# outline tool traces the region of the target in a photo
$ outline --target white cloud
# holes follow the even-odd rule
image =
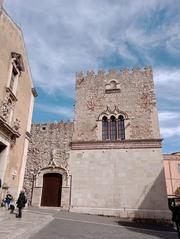
[[[161,135],[165,138],[175,137],[176,136],[180,136],[180,126],[176,126],[178,127],[169,127],[165,128],[165,127],[160,128]]]
[[[52,113],[60,116],[64,116],[70,119],[72,119],[73,115],[72,109],[67,107],[63,107],[55,105],[38,104],[37,103],[36,108],[44,112],[48,113]]]
[[[172,84],[176,84],[176,89],[179,85],[180,88],[180,69],[176,69],[170,68],[172,69],[165,68],[163,69],[155,69],[154,72],[154,79],[157,84],[168,84],[168,85]]]
[[[180,70],[167,67],[168,68],[161,69],[163,68],[155,69],[154,72],[154,78],[159,106],[164,108],[164,106],[166,107],[166,111],[171,111],[176,109],[176,111],[178,110],[179,112],[180,98],[179,90],[180,88]]]
[[[180,136],[180,123],[179,125],[180,119],[180,112],[167,111],[163,111],[158,113],[159,117],[160,125],[160,131],[163,138],[167,138]]]
[[[179,31],[180,27],[180,23],[178,22],[179,23],[175,23],[174,25],[171,29],[171,31],[167,33],[169,37],[167,38],[166,45],[166,46],[170,53],[177,55],[175,54],[180,54],[180,33]]]
[[[168,123],[172,120],[176,119],[180,119],[180,112],[170,112],[166,111],[168,112],[159,112],[159,118],[160,122],[168,122]]]
[[[179,114],[180,96],[179,92],[180,86],[180,72],[179,68],[180,62],[173,60],[180,57],[180,15],[179,17],[180,7],[179,0],[154,0],[148,1],[138,0],[134,1],[130,0],[67,0],[44,0],[42,5],[42,1],[32,0],[27,1],[21,0],[11,1],[13,0],[6,0],[6,7],[17,23],[21,23],[23,30],[28,51],[32,74],[36,85],[42,89],[48,94],[55,93],[65,95],[70,97],[74,97],[75,72],[81,70],[85,71],[102,67],[104,59],[112,59],[115,52],[119,56],[121,63],[132,65],[152,64],[154,68],[154,78],[156,86],[158,102],[160,111],[159,115],[161,128],[162,137],[175,137],[179,136],[179,125],[180,119]],[[72,115],[71,109],[57,106],[39,104],[37,109],[62,116],[67,116]],[[166,53],[161,56],[161,52]]]
[[[33,77],[36,85],[49,92],[60,91],[67,94],[74,89],[74,80],[75,72],[80,70],[95,69],[104,64],[102,62],[104,58],[112,57],[113,52],[117,52],[122,60],[127,60],[132,64],[138,64],[138,59],[139,55],[144,57],[147,62],[155,62],[151,54],[151,49],[158,46],[165,46],[171,52],[178,51],[178,47],[173,44],[179,40],[179,33],[178,23],[167,23],[166,18],[162,24],[151,29],[152,17],[159,10],[167,8],[171,15],[176,11],[177,0],[173,3],[169,0],[165,1],[161,0],[142,1],[142,0],[133,1],[101,0],[78,0],[74,1],[56,0],[43,0],[43,4],[34,0],[29,1],[29,4],[22,0],[17,0],[12,4],[12,0],[6,0],[6,6],[12,13],[16,21],[22,23],[29,54]],[[133,52],[129,45],[137,50]]]

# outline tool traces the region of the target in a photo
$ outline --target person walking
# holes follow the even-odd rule
[[[176,205],[176,202],[174,197],[173,199],[169,199],[168,202],[170,211],[171,209],[172,215],[172,219],[173,223],[175,223],[179,238],[180,236],[180,205]]]
[[[17,219],[18,218],[21,218],[22,216],[22,210],[25,206],[26,202],[27,204],[27,199],[23,190],[22,190],[19,195],[17,202],[16,202],[18,210],[18,214],[16,214]]]

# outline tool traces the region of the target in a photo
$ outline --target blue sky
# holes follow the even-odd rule
[[[180,40],[180,0],[174,0],[66,0],[44,0],[40,1],[34,0],[5,0],[5,8],[18,25],[22,28],[28,53],[33,79],[39,95],[36,100],[33,118],[33,122],[46,122],[73,119],[74,89],[75,73],[81,70],[86,71],[92,69],[96,71],[100,68],[120,68],[125,66],[131,68],[135,65],[142,67],[146,65],[152,65],[154,73],[154,77],[160,125],[161,135],[163,139],[163,152],[169,152],[180,151]]]

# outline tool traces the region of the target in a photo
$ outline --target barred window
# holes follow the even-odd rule
[[[118,118],[118,138],[122,140],[126,139],[125,138],[125,131],[124,122],[124,118],[121,114]]]
[[[109,130],[108,123],[109,125],[107,117],[104,116],[102,119],[102,139],[104,140],[109,139]]]
[[[117,138],[117,131],[116,122],[116,118],[113,116],[111,116],[110,121],[110,139],[112,140],[116,140]]]

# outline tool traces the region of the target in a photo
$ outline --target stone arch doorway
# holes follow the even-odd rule
[[[60,165],[60,166],[57,165],[52,163],[45,167],[39,170],[37,174],[34,177],[34,179],[32,189],[32,197],[31,201],[32,206],[57,206],[65,209],[69,209],[70,203],[71,190],[70,187],[70,178],[67,169]],[[56,187],[54,182],[53,184],[52,182],[54,188],[53,193],[56,192],[58,196],[59,194],[59,199],[54,203],[52,205],[52,201],[52,200],[48,199],[44,204],[44,198],[50,197],[50,193],[52,196],[51,190],[52,187],[46,184],[46,180],[48,181],[51,186],[50,180],[54,181],[56,180],[58,181]],[[46,186],[50,188],[50,189],[46,189],[45,190]],[[48,200],[51,201],[51,203],[47,202]],[[53,177],[50,179],[51,175]],[[46,197],[47,193],[49,195]],[[55,198],[57,198],[56,195]],[[53,178],[55,177],[56,179]]]
[[[47,173],[43,175],[43,182],[42,193],[41,202],[41,206],[46,206],[59,207],[61,206],[61,202],[62,184],[62,175],[58,173]]]

